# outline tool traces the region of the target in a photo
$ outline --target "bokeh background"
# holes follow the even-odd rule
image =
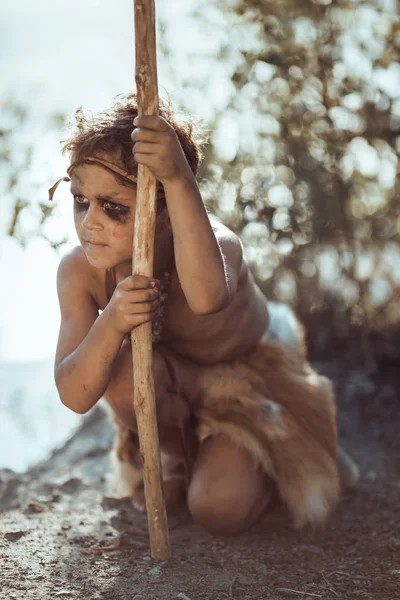
[[[344,358],[362,364],[367,372],[383,376],[398,363],[400,248],[399,154],[400,150],[400,11],[395,0],[353,1],[343,0],[170,0],[157,3],[160,94],[202,118],[210,136],[200,177],[203,196],[211,212],[241,236],[248,260],[266,296],[292,304],[306,325],[312,357]],[[79,105],[94,112],[110,105],[118,94],[134,90],[134,47],[132,2],[42,0],[0,4],[0,283],[0,466],[22,471],[43,458],[72,434],[81,419],[60,404],[53,381],[53,358],[60,323],[55,281],[57,266],[62,255],[77,242],[72,224],[72,206],[67,184],[58,189],[54,205],[47,202],[47,189],[65,172],[68,162],[59,152],[67,121]]]

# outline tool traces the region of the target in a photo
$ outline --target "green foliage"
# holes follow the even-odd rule
[[[400,201],[398,172],[400,144],[400,103],[398,57],[400,42],[400,26],[398,17],[385,2],[262,0],[239,1],[219,4],[226,13],[233,40],[242,41],[240,56],[232,77],[236,92],[215,126],[233,143],[229,160],[220,157],[215,143],[209,150],[205,179],[204,192],[210,210],[241,236],[258,279],[268,297],[291,302],[302,316],[310,321],[314,312],[324,308],[333,328],[341,328],[344,336],[349,335],[352,325],[384,325],[400,322],[398,290],[400,282]]]

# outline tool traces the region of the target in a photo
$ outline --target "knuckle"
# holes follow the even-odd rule
[[[132,285],[134,289],[138,288],[140,286],[141,280],[141,276],[137,275],[133,275],[131,281],[132,281]]]

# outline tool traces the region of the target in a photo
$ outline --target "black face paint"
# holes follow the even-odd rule
[[[116,203],[110,200],[104,199],[99,199],[99,202],[107,216],[112,220],[122,223],[126,223],[131,212],[130,207]],[[89,204],[87,199],[81,195],[73,195],[74,203],[74,208],[75,212],[81,213],[86,212]]]

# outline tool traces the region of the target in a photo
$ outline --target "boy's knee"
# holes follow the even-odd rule
[[[229,490],[217,489],[213,491],[206,488],[202,489],[195,485],[190,485],[188,493],[188,507],[193,520],[198,523],[210,532],[222,534],[238,534],[248,528],[249,524],[249,517],[248,510],[243,505],[238,497],[229,493]]]

